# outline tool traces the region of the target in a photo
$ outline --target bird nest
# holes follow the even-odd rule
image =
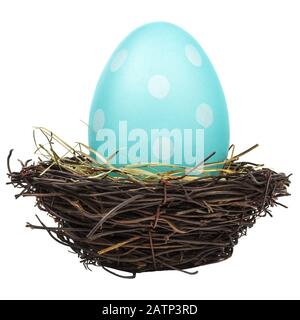
[[[115,167],[100,155],[101,163],[89,155],[93,150],[79,143],[73,148],[47,129],[39,128],[47,140],[47,144],[36,144],[39,158],[36,164],[29,161],[23,163],[20,171],[12,172],[10,165],[11,151],[8,158],[9,183],[22,190],[16,197],[35,197],[38,208],[52,217],[55,224],[47,227],[38,216],[39,225],[28,223],[27,228],[44,230],[59,243],[71,248],[78,256],[87,268],[91,265],[100,266],[106,270],[118,275],[115,270],[130,272],[133,278],[136,273],[171,269],[191,273],[187,269],[229,259],[240,237],[246,235],[247,229],[254,225],[257,218],[271,215],[270,208],[280,204],[277,199],[288,194],[289,176],[252,163],[239,161],[240,157],[255,147],[235,156],[231,146],[231,155],[218,170],[215,164],[205,163],[201,175],[188,174],[179,167],[173,167],[169,172],[155,172],[161,164],[131,165],[120,168]],[[66,149],[64,156],[59,156],[54,149],[55,142]],[[153,170],[148,170],[150,165]]]

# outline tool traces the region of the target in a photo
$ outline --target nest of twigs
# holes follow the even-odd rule
[[[280,204],[277,199],[288,194],[289,176],[252,163],[239,161],[240,156],[244,154],[234,155],[224,162],[222,169],[209,169],[217,167],[210,164],[204,165],[202,174],[197,176],[182,174],[178,168],[163,173],[146,170],[144,165],[140,165],[117,168],[107,162],[101,163],[82,150],[82,143],[72,148],[48,130],[39,128],[47,138],[48,146],[37,144],[37,149],[44,158],[39,158],[37,163],[25,162],[19,172],[13,172],[9,165],[10,153],[8,163],[10,183],[21,190],[17,197],[35,196],[38,208],[48,213],[55,222],[55,226],[47,226],[39,219],[39,225],[27,224],[29,228],[46,230],[56,241],[69,247],[77,254],[86,267],[90,265],[100,266],[109,271],[115,269],[130,272],[134,275],[139,272],[174,269],[190,273],[186,269],[226,260],[232,255],[234,247],[238,241],[255,223],[257,218],[270,215],[270,208]],[[58,142],[68,152],[60,158],[53,148],[53,142]],[[207,175],[211,171],[218,171],[217,175]]]

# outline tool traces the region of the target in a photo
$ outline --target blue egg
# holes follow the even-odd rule
[[[213,152],[216,154],[209,161],[223,161],[227,156],[229,144],[229,122],[225,98],[217,75],[209,59],[197,41],[189,34],[175,25],[163,22],[157,22],[144,25],[130,33],[121,43],[112,55],[104,69],[97,85],[91,106],[89,122],[89,146],[105,157],[110,158],[110,162],[117,165],[123,165],[131,163],[156,163],[173,164],[192,168]]]

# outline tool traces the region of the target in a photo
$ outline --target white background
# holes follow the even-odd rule
[[[300,54],[300,6],[298,0],[266,1],[167,0],[87,1],[30,1],[0,0],[0,141],[1,145],[0,222],[0,298],[131,299],[189,299],[300,298],[299,202],[298,187],[299,160]],[[134,280],[122,280],[111,275],[99,268],[90,272],[85,270],[75,255],[68,253],[66,248],[51,240],[46,233],[25,229],[25,221],[36,222],[34,215],[40,212],[34,206],[34,199],[13,200],[15,191],[11,186],[6,186],[6,157],[9,149],[14,148],[14,168],[18,169],[17,158],[26,159],[31,158],[33,153],[32,126],[46,126],[68,141],[87,141],[87,128],[79,120],[87,121],[89,108],[96,83],[102,69],[116,46],[129,32],[142,24],[159,20],[169,21],[182,27],[196,38],[209,56],[217,71],[227,98],[231,125],[231,142],[236,144],[240,151],[258,142],[261,146],[246,159],[264,163],[275,170],[293,173],[290,198],[283,199],[289,210],[278,207],[273,210],[274,218],[262,218],[235,249],[233,257],[225,262],[200,268],[197,276],[189,276],[176,272],[164,272],[141,274]]]

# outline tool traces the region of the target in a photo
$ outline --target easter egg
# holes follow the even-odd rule
[[[124,165],[134,163],[159,163],[177,165],[187,167],[194,167],[211,153],[216,152],[210,161],[223,161],[227,155],[229,143],[229,125],[227,108],[222,88],[217,75],[209,59],[197,41],[188,33],[176,25],[163,22],[157,22],[144,25],[135,30],[126,37],[115,50],[105,67],[98,82],[92,102],[89,121],[89,146],[115,165]],[[99,162],[103,157],[98,158]]]

